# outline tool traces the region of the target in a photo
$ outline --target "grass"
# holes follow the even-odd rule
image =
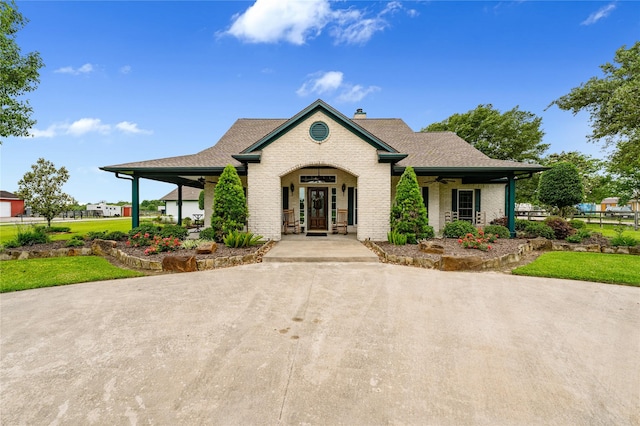
[[[96,232],[105,231],[117,231],[128,232],[131,228],[131,217],[123,218],[98,219],[69,221],[61,222],[57,221],[52,223],[52,226],[64,226],[72,228],[69,233],[59,234],[54,234],[50,235],[52,241],[61,240],[66,240],[70,239],[75,235],[83,235],[92,231]],[[19,228],[27,229],[32,225],[27,223],[19,224],[12,223],[0,225],[0,243],[4,243],[13,239],[16,235]],[[39,222],[37,225],[46,225],[46,223]]]
[[[515,269],[511,272],[516,275],[569,279],[636,286],[640,286],[640,256],[577,252],[547,252],[538,257],[535,261],[527,265]]]
[[[78,257],[66,257],[4,261],[0,262],[0,293],[22,290],[63,285],[86,282],[143,276],[141,272],[117,268],[101,257],[89,256],[82,256]]]
[[[593,223],[587,225],[587,229],[592,232],[597,232],[601,233],[604,237],[612,238],[616,236],[616,231],[615,233],[614,227],[618,225],[606,224],[601,228],[600,228],[599,224]],[[626,226],[625,230],[623,235],[627,236],[631,236],[637,240],[640,240],[640,227],[637,231],[632,228],[634,227]]]

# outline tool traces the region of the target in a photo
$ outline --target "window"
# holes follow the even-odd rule
[[[464,220],[469,221],[473,223],[473,213],[474,209],[473,196],[473,190],[458,190],[458,216],[459,220]]]

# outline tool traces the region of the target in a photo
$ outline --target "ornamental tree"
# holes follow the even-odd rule
[[[201,190],[199,194],[198,202],[198,206],[199,210],[204,210],[205,206],[205,194],[204,190]]]
[[[407,242],[414,243],[420,239],[427,238],[432,236],[432,230],[428,225],[428,218],[427,213],[420,190],[416,175],[412,167],[407,166],[396,187],[396,192],[390,216],[390,224],[391,230],[401,234],[407,235]]]
[[[542,173],[540,180],[538,191],[538,198],[543,203],[558,208],[561,216],[566,217],[568,212],[567,208],[575,205],[583,201],[584,193],[582,181],[579,172],[575,165],[567,162],[561,162],[555,164],[551,169]]]
[[[26,20],[18,11],[14,1],[8,1],[2,0],[0,4],[0,145],[4,138],[11,136],[28,136],[30,128],[36,123],[31,117],[33,111],[28,101],[20,98],[26,93],[35,90],[39,82],[39,69],[44,65],[38,52],[33,52],[22,55],[19,47],[15,39],[17,32],[25,25]]]
[[[46,218],[48,226],[51,227],[51,221],[55,216],[64,211],[70,205],[75,203],[75,200],[69,195],[61,191],[63,186],[69,178],[69,174],[65,166],[57,170],[53,163],[41,158],[35,164],[31,166],[32,171],[26,173],[18,183],[18,190],[16,194],[25,201],[26,206],[31,207],[32,211],[41,215]]]
[[[215,187],[213,205],[213,211],[211,219],[211,225],[215,232],[216,241],[221,242],[224,236],[231,231],[240,230],[244,227],[248,216],[248,209],[242,183],[235,168],[230,164],[225,167]]]

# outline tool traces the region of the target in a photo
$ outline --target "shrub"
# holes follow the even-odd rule
[[[181,240],[187,237],[188,233],[188,230],[178,225],[170,224],[165,226],[159,231],[159,235],[164,238],[175,237]]]
[[[498,225],[489,225],[484,228],[484,232],[488,234],[493,234],[499,237],[500,238],[506,239],[510,238],[510,233],[508,228],[504,226]]]
[[[389,231],[387,235],[387,238],[388,242],[394,245],[405,245],[407,242],[407,236],[404,234],[394,231]]]
[[[470,233],[475,235],[477,231],[473,225],[469,222],[460,220],[456,220],[446,224],[443,230],[443,236],[450,238],[460,238]]]
[[[126,243],[127,246],[140,247],[147,246],[151,245],[155,236],[148,233],[143,233],[139,232],[128,238],[130,239]]]
[[[92,241],[96,239],[105,239],[105,235],[109,232],[107,231],[90,231],[85,234],[86,239]]]
[[[223,242],[227,247],[234,248],[239,248],[253,246],[257,245],[262,243],[262,235],[256,235],[250,232],[244,232],[235,230],[230,232],[223,238]]]
[[[573,219],[569,221],[570,226],[577,230],[585,228],[586,226],[585,222],[581,220],[577,219]]]
[[[491,221],[490,220],[490,225],[496,225],[506,227],[508,227],[508,219],[506,216],[502,216],[504,217],[497,218]]]
[[[620,235],[611,239],[611,245],[614,246],[634,246],[638,244],[637,240],[631,236],[628,236]]]
[[[483,230],[479,230],[477,236],[472,233],[468,233],[463,237],[458,239],[458,243],[459,243],[466,249],[477,249],[483,251],[487,251],[491,249],[489,243],[496,242],[497,236],[493,234],[485,234]]]
[[[582,239],[579,234],[574,234],[567,237],[566,236],[566,241],[570,243],[579,243],[583,240]]]
[[[423,237],[424,239],[433,238],[435,237],[435,232],[433,227],[429,225],[425,228],[425,232]]]
[[[225,168],[219,178],[214,191],[213,210],[211,221],[211,226],[215,231],[216,241],[222,241],[223,237],[231,231],[242,229],[248,216],[248,210],[245,196],[241,181],[235,168],[229,164]]]
[[[183,226],[188,228],[189,227],[192,225],[192,219],[189,217],[185,217],[182,221]]]
[[[148,234],[152,237],[159,234],[161,227],[152,223],[147,222],[141,224],[137,227],[131,229],[128,234],[130,238],[136,234]]]
[[[390,227],[392,231],[407,235],[407,241],[412,244],[415,244],[417,239],[427,238],[428,217],[415,172],[412,167],[407,167],[401,177],[396,187],[396,192],[390,215]]]
[[[525,237],[530,238],[542,237],[549,239],[554,239],[555,235],[553,229],[547,225],[543,223],[539,222],[528,222],[524,230]]]
[[[515,218],[515,230],[518,231],[523,231],[525,230],[527,225],[529,222],[528,220],[520,219]]]
[[[117,241],[123,241],[127,239],[128,235],[127,233],[120,231],[113,231],[111,232],[105,233],[104,238],[104,239],[108,240]]]
[[[173,237],[167,237],[163,238],[158,235],[156,235],[147,249],[145,249],[144,254],[147,255],[156,254],[160,252],[174,251],[180,248],[181,244],[180,239]]]
[[[545,219],[544,222],[545,224],[553,229],[554,233],[556,239],[561,240],[565,239],[567,236],[571,235],[575,232],[574,230],[565,219],[556,216],[552,216]]]
[[[13,241],[8,243],[15,243],[8,245],[6,242],[5,246],[14,248],[24,246],[31,246],[37,244],[44,244],[50,242],[50,239],[46,232],[46,228],[43,226],[35,226],[28,228],[24,228],[18,227],[17,234]]]
[[[204,240],[213,241],[215,240],[216,232],[212,227],[208,227],[201,230],[199,234],[199,238]]]
[[[70,232],[71,228],[70,227],[62,226],[52,226],[47,228],[46,227],[46,232],[49,233],[63,233]]]
[[[65,246],[68,247],[79,247],[84,246],[85,242],[82,236],[76,235],[74,235],[71,239],[66,242]]]

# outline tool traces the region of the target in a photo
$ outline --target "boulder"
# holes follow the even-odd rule
[[[443,255],[441,259],[441,270],[446,271],[454,271],[477,270],[481,270],[483,262],[480,256],[453,256]]]
[[[197,264],[195,256],[165,256],[162,261],[162,268],[164,271],[179,272],[190,272],[197,271]]]
[[[214,253],[217,249],[217,243],[215,242],[207,242],[199,245],[196,249],[196,253],[199,254],[209,254]]]
[[[551,249],[552,245],[551,241],[544,238],[537,238],[529,240],[529,245],[531,246],[532,250],[547,250]]]
[[[444,254],[445,248],[443,245],[435,242],[429,241],[420,241],[418,247],[419,250],[425,253],[438,254]]]

